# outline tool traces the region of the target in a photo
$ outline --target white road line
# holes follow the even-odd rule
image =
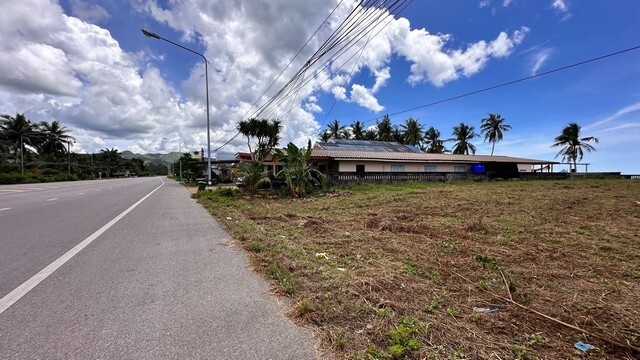
[[[99,189],[95,191],[99,192],[102,190]]]
[[[86,193],[78,193],[78,195],[84,195]]]
[[[50,199],[45,200],[48,201],[46,202],[58,200],[60,198],[52,198]]]
[[[12,209],[10,208],[4,208],[0,209],[0,211],[4,211]]]
[[[160,179],[162,183],[156,188],[135,203],[95,232],[39,272],[6,295],[0,301],[0,315],[2,313],[50,275],[72,258],[125,216],[164,185],[164,182]]]

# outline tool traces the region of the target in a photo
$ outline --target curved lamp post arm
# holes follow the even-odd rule
[[[162,40],[199,56],[203,58],[205,66],[206,100],[207,124],[207,147],[208,157],[207,155],[208,162],[207,177],[208,185],[212,186],[211,163],[210,134],[210,118],[209,101],[208,78],[208,60],[203,54],[186,47],[182,45],[167,39],[148,30],[143,28],[141,30],[144,35],[148,37],[157,39]]]

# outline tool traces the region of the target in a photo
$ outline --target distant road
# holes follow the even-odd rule
[[[188,190],[174,181],[158,178],[137,178],[65,183],[0,186],[0,359],[315,359],[313,338],[308,331],[294,326],[281,315],[282,308],[267,293],[268,289],[264,281],[252,274],[242,253],[226,245],[229,237],[206,212],[189,197]]]

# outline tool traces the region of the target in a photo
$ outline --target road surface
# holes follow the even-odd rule
[[[228,246],[229,237],[203,208],[190,199],[188,190],[174,181],[158,178],[138,178],[66,183],[0,186],[0,359],[315,359],[314,340],[309,330],[295,326],[282,315],[283,308],[268,292],[268,285],[252,272],[242,252]]]

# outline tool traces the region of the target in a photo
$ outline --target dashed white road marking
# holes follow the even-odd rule
[[[0,211],[4,211],[9,210],[12,208],[1,208]]]
[[[127,209],[67,252],[29,279],[0,299],[0,315],[2,313],[41,282],[81,251],[125,216],[164,185],[164,182],[160,179],[162,183],[156,188],[132,205]]]
[[[48,202],[57,200],[60,198],[52,198],[50,199],[45,200]]]
[[[84,195],[86,193],[78,193],[78,195]]]

